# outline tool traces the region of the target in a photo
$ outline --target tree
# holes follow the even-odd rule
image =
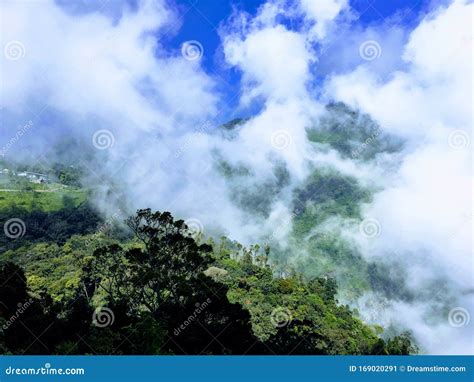
[[[256,245],[246,247],[224,238],[219,245],[210,240],[205,244],[195,240],[182,220],[174,220],[169,212],[153,212],[146,208],[127,220],[133,239],[118,240],[102,234],[71,237],[63,245],[47,241],[3,252],[0,267],[0,323],[6,327],[0,334],[0,350],[17,354],[194,354],[409,354],[417,351],[409,335],[405,334],[385,341],[380,338],[381,328],[377,330],[363,323],[349,307],[340,305],[336,298],[337,284],[331,277],[309,278],[282,263],[275,264],[269,254],[269,248]],[[111,315],[105,326],[98,318],[102,311]],[[81,217],[78,213],[72,219],[71,224]],[[17,264],[26,268],[28,282],[23,270]],[[18,313],[19,304],[27,308]],[[5,260],[16,260],[16,264]]]
[[[40,354],[51,354],[55,343],[61,338],[59,335],[61,322],[56,320],[56,312],[50,299],[46,296],[41,296],[40,299],[32,297],[28,292],[25,274],[20,267],[10,262],[6,262],[0,265],[0,318],[2,322],[2,339],[5,347],[13,353]]]
[[[138,211],[136,215],[128,219],[127,223],[141,245],[126,249],[119,245],[112,245],[98,249],[88,271],[98,291],[103,293],[109,303],[127,307],[128,314],[141,316],[150,315],[168,331],[165,352],[196,354],[201,352],[214,354],[233,353],[242,353],[258,341],[251,333],[249,314],[236,304],[231,304],[226,297],[227,287],[207,276],[205,272],[212,264],[212,247],[207,244],[198,244],[182,220],[175,221],[169,212],[152,212],[148,209]]]

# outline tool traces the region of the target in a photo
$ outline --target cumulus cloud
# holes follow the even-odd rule
[[[449,8],[442,8],[427,16],[411,34],[402,56],[408,66],[406,70],[392,71],[392,78],[384,79],[373,75],[371,62],[359,66],[348,74],[331,78],[327,86],[328,92],[336,98],[368,112],[388,130],[403,135],[423,138],[437,127],[440,123],[448,127],[455,125],[459,128],[469,129],[471,125],[471,110],[472,99],[470,88],[472,53],[470,48],[472,41],[469,34],[471,22],[470,14],[472,5],[456,0]],[[436,40],[436,44],[429,43]],[[392,107],[387,107],[389,103]]]
[[[259,95],[277,100],[284,100],[290,97],[302,97],[305,93],[305,85],[309,75],[309,61],[311,56],[306,47],[303,37],[299,34],[288,30],[282,25],[266,28],[245,35],[243,41],[239,35],[232,35],[226,38],[224,45],[224,49],[227,61],[232,65],[242,69],[245,86],[244,93],[246,102]]]
[[[176,15],[161,2],[143,1],[137,10],[132,10],[123,2],[123,15],[117,22],[103,13],[94,12],[78,15],[67,13],[52,1],[31,3],[2,3],[2,19],[3,23],[2,46],[16,40],[25,53],[21,60],[2,60],[3,95],[1,100],[3,108],[18,115],[32,110],[36,114],[45,108],[77,117],[94,116],[118,135],[128,135],[137,130],[167,129],[177,120],[201,119],[215,112],[216,95],[211,91],[214,82],[195,65],[191,65],[183,57],[165,52],[159,42],[160,35],[167,32],[166,26],[175,22]],[[86,135],[91,133],[85,125]]]
[[[301,0],[300,4],[301,10],[305,16],[306,21],[311,24],[309,31],[310,38],[316,40],[321,40],[326,36],[327,30],[336,17],[341,13],[341,11],[348,7],[348,0],[325,0],[321,1]]]

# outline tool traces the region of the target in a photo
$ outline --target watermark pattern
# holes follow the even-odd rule
[[[26,49],[24,45],[21,41],[15,40],[8,42],[4,47],[4,54],[5,58],[9,60],[16,61],[22,59],[26,54]]]
[[[105,234],[111,227],[120,215],[121,211],[117,212],[116,212],[105,221],[104,223],[99,226],[97,232],[94,233],[91,237],[87,239],[85,243],[86,247],[88,247],[103,234]]]
[[[292,140],[291,135],[285,130],[279,130],[275,132],[274,132],[271,137],[271,143],[273,147],[279,150],[282,150],[286,148],[291,144]]]
[[[457,328],[465,326],[469,324],[470,320],[470,315],[467,309],[460,307],[456,307],[452,309],[451,309],[448,315],[448,321],[451,326]]]
[[[360,233],[365,237],[370,238],[374,238],[380,235],[381,231],[381,226],[378,220],[371,218],[367,218],[369,219],[365,219],[360,223],[359,228]]]
[[[24,236],[26,232],[26,225],[24,221],[18,218],[11,218],[4,223],[4,232],[7,237],[11,239],[16,239],[20,238]]]
[[[275,327],[282,327],[286,326],[291,322],[293,318],[291,312],[288,308],[284,307],[278,307],[273,310],[271,314],[270,319],[272,323]]]
[[[365,140],[363,144],[362,144],[354,150],[353,150],[351,154],[353,159],[355,159],[359,157],[374,140],[380,135],[381,131],[382,130],[378,127],[377,127],[374,132],[370,135],[370,137]]]
[[[373,40],[368,40],[359,45],[359,54],[361,58],[367,61],[373,61],[377,59],[381,56],[382,53],[382,49],[380,45],[377,41]]]
[[[184,222],[188,228],[190,234],[192,238],[196,239],[198,237],[204,232],[204,227],[201,221],[197,219],[193,218],[190,218],[184,221]]]
[[[14,367],[10,366],[5,369],[5,374],[8,375],[85,375],[85,368],[52,368],[50,363],[46,363],[43,367],[37,368],[30,367],[26,368],[22,368]]]
[[[470,144],[470,139],[469,135],[466,131],[459,129],[452,131],[449,135],[448,140],[449,146],[454,149],[462,149],[467,148]]]
[[[178,148],[174,154],[174,158],[177,159],[183,155],[189,148],[191,146],[195,143],[199,136],[205,134],[207,130],[211,127],[211,122],[209,121],[205,121],[199,128],[194,130],[194,134],[184,140],[184,141]]]
[[[113,147],[115,143],[115,138],[113,134],[110,130],[104,129],[102,129],[95,132],[92,138],[92,140],[94,147],[100,150],[104,150],[109,149]]]
[[[101,307],[101,308],[96,309],[93,314],[92,319],[93,325],[97,326],[95,327],[103,328],[113,324],[115,319],[115,317],[113,311],[109,308],[105,307]]]
[[[179,336],[181,333],[183,331],[192,323],[196,320],[197,316],[203,312],[212,302],[212,301],[209,297],[207,300],[200,304],[201,303],[196,303],[196,308],[193,312],[179,327],[175,328],[174,332],[173,332],[175,336]]]
[[[22,314],[33,304],[34,300],[30,298],[30,299],[23,303],[18,303],[18,308],[14,314],[3,324],[2,328],[3,330],[7,330],[21,315]]]
[[[194,40],[190,40],[183,43],[181,47],[181,53],[183,57],[187,60],[192,61],[196,61],[201,59],[203,55],[204,51],[202,44],[198,41]]]
[[[4,157],[10,149],[33,125],[33,123],[30,119],[25,125],[19,127],[16,133],[0,150],[0,156]]]

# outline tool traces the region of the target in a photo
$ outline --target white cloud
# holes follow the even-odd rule
[[[1,102],[3,107],[19,112],[28,110],[32,103],[81,116],[96,115],[106,123],[123,122],[114,130],[126,132],[128,124],[146,130],[167,126],[173,119],[202,117],[215,111],[216,96],[210,91],[214,83],[196,66],[180,57],[166,53],[157,41],[161,33],[165,33],[164,27],[174,22],[174,13],[160,2],[144,0],[136,11],[124,8],[122,17],[116,22],[106,15],[97,12],[87,13],[79,16],[67,14],[52,1],[31,3],[20,3],[8,2],[2,4],[2,20],[3,24],[2,47],[12,40],[20,41],[26,49],[25,57],[18,61],[2,60],[3,92]]]
[[[233,35],[225,39],[224,49],[228,63],[240,68],[243,72],[243,79],[245,84],[244,95],[244,103],[248,103],[253,98],[257,96],[263,96],[277,100],[285,100],[291,97],[305,96],[305,85],[309,75],[308,66],[310,55],[305,46],[305,42],[301,35],[287,30],[284,26],[278,26],[259,30],[242,38]]]
[[[300,0],[300,7],[307,21],[312,24],[309,32],[310,38],[319,40],[323,39],[326,35],[327,30],[329,26],[334,20],[348,5],[348,0],[323,0],[319,1],[307,0]]]
[[[372,73],[370,64],[365,64],[348,74],[333,77],[328,84],[328,92],[336,98],[367,111],[380,122],[385,129],[406,136],[426,136],[435,125],[442,124],[447,127],[453,127],[470,129],[472,120],[471,110],[472,100],[470,87],[472,82],[471,64],[472,60],[472,41],[470,37],[472,5],[457,0],[444,11],[438,11],[436,15],[430,15],[411,34],[405,50],[404,58],[408,65],[407,70],[393,72],[392,77],[385,81]]]
[[[455,1],[448,7],[439,9],[426,17],[410,35],[403,57],[408,67],[394,72],[386,81],[372,72],[369,64],[364,64],[347,74],[334,76],[328,81],[326,89],[328,95],[370,113],[381,125],[383,129],[407,139],[406,153],[397,172],[388,174],[385,179],[385,189],[376,195],[374,202],[366,209],[366,216],[378,219],[382,228],[380,236],[375,240],[364,242],[364,254],[370,257],[396,253],[396,258],[388,260],[402,263],[410,276],[410,285],[414,294],[428,287],[428,283],[441,278],[448,279],[457,294],[447,304],[455,305],[460,300],[470,312],[474,312],[473,300],[462,297],[473,289],[472,226],[472,190],[473,182],[471,142],[472,114],[472,51],[470,39],[473,5],[464,1]],[[428,315],[429,304],[424,306],[405,305],[404,310],[413,309],[411,317],[405,324],[415,329],[428,352],[441,353],[447,352],[472,353],[472,341],[465,340],[469,328],[451,328],[446,319],[436,328],[444,334],[437,339],[426,339],[421,336],[433,336],[432,328],[421,319],[421,315]],[[450,347],[444,346],[443,339],[448,337],[458,345]],[[453,134],[459,134],[457,145]]]

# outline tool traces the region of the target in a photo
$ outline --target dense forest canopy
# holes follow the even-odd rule
[[[251,216],[268,220],[275,202],[286,197],[293,211],[285,247],[276,234],[256,236],[254,245],[243,245],[217,232],[204,232],[199,222],[175,220],[169,212],[154,212],[144,208],[125,220],[126,204],[116,200],[117,212],[105,218],[97,203],[97,187],[87,179],[89,154],[86,149],[76,165],[67,160],[37,164],[2,161],[0,201],[0,219],[6,228],[16,231],[0,237],[1,260],[4,274],[3,294],[10,294],[12,283],[21,286],[1,313],[5,323],[1,341],[6,353],[104,354],[415,354],[418,349],[410,332],[373,320],[369,324],[349,305],[373,290],[389,298],[410,300],[414,298],[406,288],[403,270],[395,277],[385,264],[364,258],[353,243],[329,224],[335,219],[361,221],[363,205],[371,202],[376,189],[330,166],[311,168],[310,175],[297,185],[292,185],[288,168],[283,162],[275,161],[272,178],[257,179],[251,168],[226,161],[219,151],[214,152],[214,167],[228,185],[233,203]],[[369,117],[340,104],[330,104],[316,125],[307,129],[308,139],[320,150],[331,148],[361,161],[372,160],[375,156],[399,150],[403,143],[383,133]],[[221,126],[222,138],[232,141],[245,119],[239,118]],[[55,147],[55,158],[59,159],[81,147],[81,143],[67,140]],[[29,344],[29,330],[41,337],[41,341]],[[360,149],[376,133],[378,143]]]
[[[65,196],[63,207],[56,211],[45,211],[34,205],[28,209],[14,205],[1,211],[3,222],[11,216],[20,216],[28,227],[22,235],[2,238],[0,278],[1,324],[0,344],[3,353],[20,354],[409,354],[417,351],[408,333],[384,340],[380,336],[384,328],[369,326],[362,322],[350,308],[339,304],[336,297],[337,285],[335,279],[324,277],[308,278],[294,269],[285,269],[270,260],[270,247],[256,245],[245,247],[224,237],[217,241],[191,232],[183,220],[175,220],[170,213],[141,210],[126,220],[126,225],[102,221],[97,211],[87,203],[76,205]]]

